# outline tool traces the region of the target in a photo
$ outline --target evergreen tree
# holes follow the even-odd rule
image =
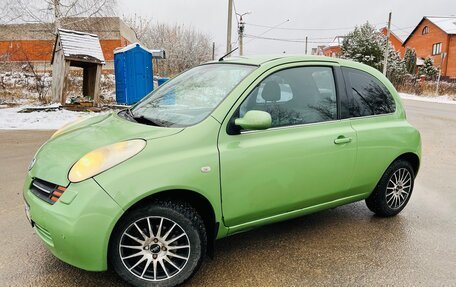
[[[381,71],[383,70],[383,62],[386,43],[386,36],[376,30],[374,26],[367,22],[364,25],[358,26],[344,38],[341,48],[342,54],[342,58],[350,59],[355,61],[360,62],[375,68]],[[405,62],[401,59],[399,54],[389,41],[388,48],[388,55],[387,76],[393,83],[402,78],[406,73],[406,69]]]
[[[402,58],[401,60],[400,54],[394,49],[393,45],[389,42],[388,49],[388,54],[387,73],[386,75],[389,80],[395,85],[399,83],[407,73],[405,62]],[[385,43],[386,39],[386,35],[383,39],[383,43]],[[382,58],[381,64],[382,70],[383,68],[383,60]],[[383,44],[384,48],[385,44]]]
[[[404,61],[406,66],[406,70],[408,74],[412,74],[412,75],[416,74],[416,65],[417,59],[415,50],[411,48],[407,48],[404,55]]]
[[[382,38],[372,25],[367,22],[360,26],[356,26],[354,30],[347,35],[344,39],[342,43],[341,49],[342,53],[342,57],[368,65],[375,68],[380,69],[380,63],[383,58],[383,50],[381,46],[382,42]]]
[[[430,79],[434,77],[438,74],[438,70],[435,66],[434,68],[433,62],[431,58],[426,58],[424,61],[423,66],[420,67],[419,70],[420,75],[425,75],[426,77],[426,78]]]

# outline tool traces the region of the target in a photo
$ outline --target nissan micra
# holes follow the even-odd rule
[[[175,286],[189,279],[198,269],[206,256],[212,256],[215,240],[260,226],[362,200],[374,214],[384,217],[394,216],[402,210],[410,199],[420,163],[420,134],[406,120],[405,112],[395,88],[380,72],[365,65],[334,58],[282,55],[275,57],[239,57],[210,62],[188,70],[166,83],[129,109],[107,115],[101,115],[71,124],[57,131],[37,152],[30,165],[23,190],[26,213],[36,233],[56,257],[76,267],[92,271],[104,271],[110,266],[126,281],[135,286]]]

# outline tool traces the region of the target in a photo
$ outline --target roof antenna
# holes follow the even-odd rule
[[[218,61],[223,61],[225,57],[229,56],[231,54],[239,48],[240,47],[237,47],[235,48],[226,54],[224,55],[220,58],[219,59]]]

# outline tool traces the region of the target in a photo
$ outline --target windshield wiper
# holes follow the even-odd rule
[[[126,111],[127,115],[133,119],[134,119],[134,116],[131,108],[130,108],[126,109]]]
[[[153,119],[145,117],[146,116],[140,115],[142,116],[137,116],[132,118],[138,122],[141,122],[147,124],[155,126],[163,126],[163,122],[162,122],[158,120]]]
[[[128,120],[128,119],[136,122],[135,118],[130,108],[123,110],[118,114],[120,115]]]

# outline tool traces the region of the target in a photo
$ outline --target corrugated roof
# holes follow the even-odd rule
[[[427,19],[437,26],[441,29],[448,34],[456,34],[456,17],[424,17]]]
[[[70,30],[63,29],[59,29],[58,31],[63,50],[65,57],[73,57],[90,60],[92,58],[104,64],[105,62],[104,56],[101,47],[99,39],[97,35],[93,34]]]

